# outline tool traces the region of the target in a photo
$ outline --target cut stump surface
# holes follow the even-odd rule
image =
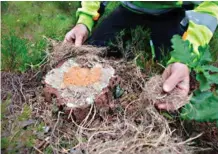
[[[97,102],[96,106],[110,107],[108,98],[105,98],[105,93],[112,93],[111,90],[116,84],[113,83],[113,86],[111,87],[112,82],[116,78],[114,75],[115,71],[110,65],[104,64],[97,62],[92,62],[92,67],[84,67],[83,64],[78,63],[76,58],[72,58],[62,63],[62,64],[48,72],[45,78],[45,86],[44,90],[47,102],[52,102],[52,95],[56,97],[58,106],[63,106],[67,107],[67,110],[71,112],[76,121],[80,121],[84,119],[88,113],[91,105]]]

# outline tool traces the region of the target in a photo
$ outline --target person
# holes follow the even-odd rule
[[[132,29],[139,25],[147,27],[151,30],[151,38],[154,45],[155,53],[158,59],[160,52],[160,48],[163,44],[164,47],[169,49],[171,45],[170,41],[174,34],[178,34],[182,36],[183,40],[188,40],[192,44],[194,49],[193,54],[198,54],[198,46],[208,44],[213,34],[216,29],[218,17],[218,3],[207,1],[201,2],[195,1],[191,2],[185,1],[173,1],[167,2],[153,1],[122,1],[119,7],[116,8],[97,28],[93,33],[92,29],[96,21],[99,19],[100,15],[98,11],[101,5],[106,3],[85,1],[80,3],[82,7],[77,10],[76,15],[78,18],[77,24],[66,34],[64,41],[73,43],[77,46],[81,46],[88,39],[89,44],[100,46],[107,46],[108,41],[114,39],[117,33],[124,29]],[[166,68],[162,75],[164,80],[163,89],[164,91],[170,93],[176,86],[180,91],[180,95],[187,96],[189,92],[190,72],[188,66],[179,62],[181,61],[171,56],[170,63]],[[176,110],[177,108],[171,104],[162,102],[156,106],[160,109],[169,110]]]

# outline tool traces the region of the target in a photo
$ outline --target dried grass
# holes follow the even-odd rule
[[[31,73],[25,77],[24,76],[10,73],[2,72],[2,100],[6,99],[8,93],[10,92],[13,104],[11,108],[17,112],[20,112],[22,105],[27,104],[31,105],[32,111],[32,117],[38,121],[43,121],[52,130],[38,139],[34,148],[39,153],[43,153],[48,146],[52,149],[53,153],[68,153],[72,150],[82,153],[104,153],[108,154],[113,153],[140,153],[159,154],[166,153],[170,154],[181,153],[193,153],[197,148],[190,146],[192,142],[197,136],[184,141],[183,136],[178,134],[169,126],[169,122],[161,115],[158,112],[152,105],[142,102],[139,96],[148,84],[145,83],[146,75],[142,73],[131,63],[127,63],[121,60],[116,62],[111,59],[111,64],[116,67],[117,73],[123,80],[122,84],[125,91],[124,95],[119,99],[114,100],[114,104],[120,104],[126,107],[121,111],[117,110],[112,113],[108,113],[100,116],[94,105],[89,109],[91,110],[83,122],[79,125],[73,121],[72,115],[65,115],[60,111],[55,114],[53,108],[54,104],[48,104],[44,101],[44,97],[42,93],[42,83],[36,79],[35,73]],[[52,59],[48,65],[54,65],[66,58],[82,54],[82,52],[91,52],[87,47],[82,48],[72,49],[68,46],[57,46],[56,53],[51,54]],[[152,87],[158,86],[160,83],[154,82],[158,85],[153,84]],[[95,52],[99,53],[99,49],[94,48]],[[67,51],[62,54],[60,54],[60,51]],[[69,117],[72,121],[70,122],[67,120]],[[196,150],[203,150],[199,148]]]
[[[145,102],[149,103],[153,105],[160,103],[164,103],[173,104],[174,108],[174,109],[178,109],[188,102],[189,101],[189,97],[185,96],[180,94],[179,90],[177,87],[172,90],[172,92],[168,93],[166,93],[164,92],[162,86],[163,88],[163,80],[161,76],[157,75],[155,76],[150,78],[148,82],[147,81],[143,89],[143,93],[141,95],[141,100]]]
[[[41,84],[39,78],[41,77],[34,75],[36,74],[30,71],[29,72],[21,74],[8,72],[1,72],[1,99],[4,100],[9,99],[11,100],[11,104],[16,106],[18,107],[22,107],[22,104],[28,103],[30,99],[31,99],[36,96],[35,90],[41,87]]]
[[[110,123],[106,117],[103,121],[95,122],[97,121],[92,122],[94,127],[89,128],[83,127],[78,126],[76,134],[77,139],[86,138],[87,142],[79,142],[75,147],[77,150],[80,149],[80,151],[85,151],[85,153],[91,153],[95,154],[99,153],[103,154],[118,153],[130,153],[128,154],[145,153],[153,154],[170,153],[168,154],[175,153],[192,153],[196,148],[189,146],[189,145],[194,138],[191,139],[184,142],[181,137],[177,136],[174,132],[169,126],[168,121],[163,117],[155,110],[153,106],[142,108],[140,107],[141,102],[139,101],[134,103],[134,105],[138,105],[138,109],[134,113],[130,115],[118,116]]]
[[[131,154],[140,153],[158,154],[167,153],[184,153],[194,153],[195,150],[198,150],[194,147],[190,146],[192,141],[199,136],[194,137],[184,141],[182,137],[175,133],[175,130],[169,126],[169,121],[159,114],[152,104],[145,103],[145,100],[142,101],[139,96],[143,89],[143,83],[147,85],[143,78],[145,76],[141,73],[139,73],[137,68],[130,64],[123,66],[121,61],[117,66],[123,71],[118,71],[117,73],[124,71],[125,75],[122,73],[125,79],[122,86],[128,92],[114,104],[119,103],[125,107],[123,112],[113,112],[113,115],[102,115],[100,119],[96,119],[92,122],[88,124],[84,123],[82,125],[78,125],[72,120],[75,125],[77,126],[77,130],[75,135],[79,143],[74,147],[78,151],[85,151],[85,153],[91,153],[95,154],[99,153],[103,154],[118,153],[127,153]],[[80,140],[81,138],[85,138],[85,142]],[[134,93],[136,93],[133,97],[129,98]]]
[[[90,59],[94,59],[98,56],[102,56],[106,53],[107,49],[107,48],[104,47],[100,48],[88,45],[85,45],[80,47],[76,47],[73,45],[69,43],[65,43],[59,42],[60,43],[52,42],[51,41],[52,51],[49,55],[49,63],[51,67],[54,67],[61,62],[62,62],[72,57],[78,57],[86,55],[86,60],[88,56]]]

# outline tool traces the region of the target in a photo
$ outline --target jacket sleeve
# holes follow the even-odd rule
[[[83,24],[88,28],[89,32],[91,32],[94,24],[94,21],[98,20],[99,16],[100,16],[98,12],[98,11],[100,7],[100,2],[98,1],[82,1],[81,4],[81,8],[78,8],[77,13],[76,11],[76,16],[78,19],[77,24]]]
[[[209,43],[216,29],[218,21],[218,2],[208,1],[204,1],[206,2],[201,2],[195,9],[190,11],[186,11],[186,16],[188,19],[189,23],[187,31],[185,32],[183,36],[183,40],[187,40],[193,45],[194,53],[192,54],[199,54],[198,49],[199,46],[203,46]],[[170,63],[175,62],[179,62],[179,59],[176,59],[173,57],[172,56],[169,62]]]

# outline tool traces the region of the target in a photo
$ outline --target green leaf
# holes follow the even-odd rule
[[[210,65],[205,65],[201,66],[202,68],[202,69],[213,72],[218,72],[218,68],[214,66]]]
[[[202,103],[206,101],[207,99],[213,95],[214,94],[208,91],[203,92],[197,91],[201,93],[197,93],[194,95],[196,96],[191,98],[191,102],[196,103]]]
[[[200,89],[201,91],[205,91],[210,89],[210,83],[209,83],[207,78],[206,78],[204,74],[200,73],[196,75],[196,80],[199,81],[200,85]]]
[[[209,74],[211,75],[207,78],[209,78],[209,82],[212,84],[215,83],[213,84],[218,84],[218,73],[214,74]]]
[[[197,55],[192,54],[193,47],[191,46],[193,45],[190,45],[189,41],[186,41],[182,40],[181,36],[177,35],[174,35],[172,39],[171,39],[173,51],[171,52],[171,56],[183,63],[187,64],[192,63],[196,56]]]
[[[199,64],[202,65],[208,62],[212,62],[211,54],[209,49],[209,45],[204,45],[206,46],[201,47],[203,46],[199,46],[198,49],[198,50],[200,54]]]
[[[209,84],[218,84],[218,73],[212,74],[211,75],[208,71],[204,71],[203,74],[207,80]]]
[[[185,108],[184,106],[181,113],[181,117],[186,120],[206,121],[217,121],[218,119],[218,111],[217,113],[218,105],[218,97],[211,93],[212,92],[206,91],[208,92],[203,92],[199,95],[195,96],[191,99],[190,103],[185,105]]]

